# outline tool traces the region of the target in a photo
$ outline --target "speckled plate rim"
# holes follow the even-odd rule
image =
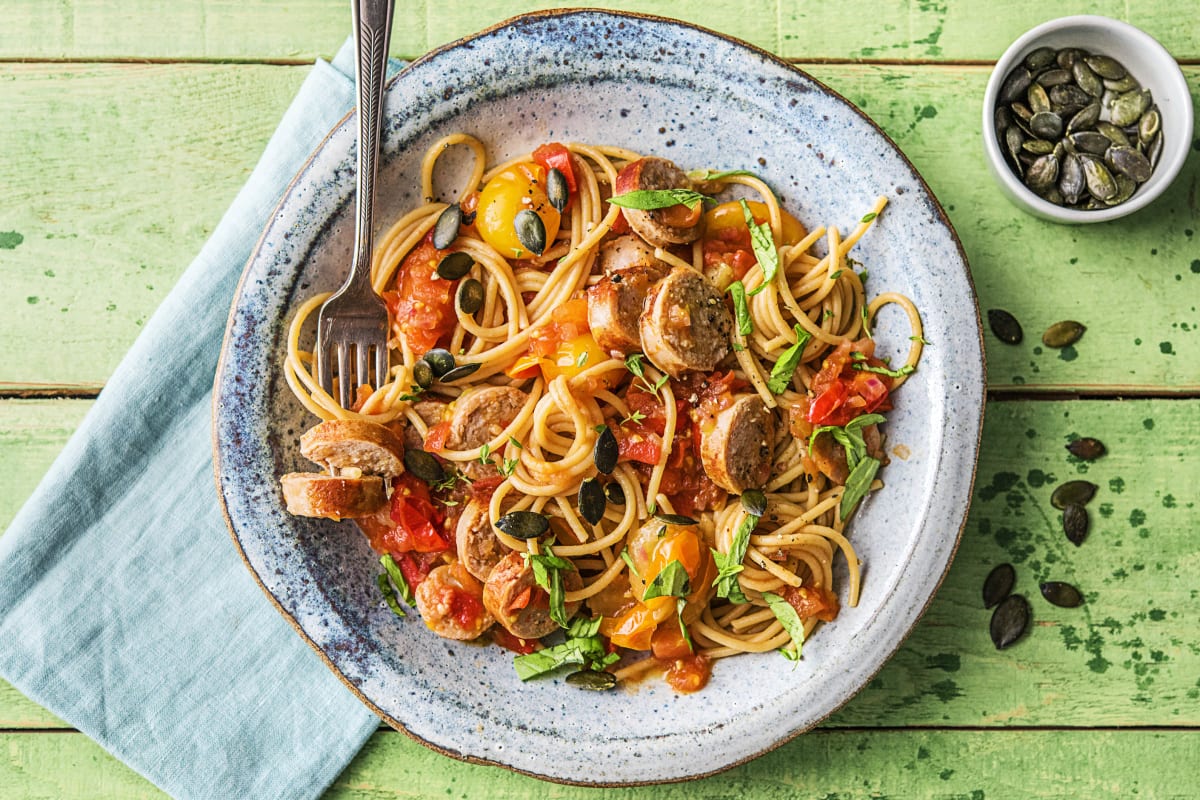
[[[972,274],[963,245],[941,203],[916,168],[886,132],[854,104],[813,76],[774,54],[748,42],[693,23],[651,14],[584,7],[554,9],[517,15],[436,48],[413,60],[388,82],[388,90],[410,70],[438,56],[509,27],[528,22],[569,17],[580,14],[600,14],[620,20],[665,24],[696,31],[744,49],[799,75],[857,115],[887,142],[928,198],[934,212],[951,237],[960,259],[970,296],[979,360],[975,376],[981,394],[974,434],[969,474],[965,478],[965,502],[940,574],[929,584],[927,595],[908,626],[856,688],[803,727],[783,733],[757,751],[707,770],[648,780],[586,781],[539,773],[499,761],[449,749],[420,736],[385,711],[362,692],[309,634],[265,583],[249,559],[228,508],[222,478],[222,450],[220,445],[218,409],[221,399],[219,392],[227,366],[228,343],[234,332],[238,305],[250,273],[250,268],[260,256],[276,219],[332,137],[355,115],[353,110],[335,123],[288,184],[251,253],[236,287],[214,380],[212,430],[214,475],[221,511],[239,557],[271,603],[333,673],[354,695],[391,727],[436,752],[467,763],[497,767],[558,784],[591,787],[630,787],[682,782],[719,774],[769,753],[814,728],[845,705],[873,679],[915,629],[947,575],[962,538],[974,486],[986,404],[986,353],[983,341],[982,323]]]

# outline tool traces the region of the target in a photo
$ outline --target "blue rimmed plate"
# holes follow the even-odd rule
[[[604,143],[671,158],[684,168],[751,168],[773,185],[784,203],[802,222],[852,228],[878,194],[888,195],[890,205],[854,253],[871,270],[869,289],[903,292],[921,308],[929,346],[889,415],[888,440],[908,452],[882,471],[886,487],[863,503],[850,532],[864,565],[863,598],[807,642],[796,668],[775,653],[719,661],[704,692],[680,696],[658,681],[608,693],[584,693],[557,678],[520,683],[506,651],[436,638],[415,614],[397,621],[376,592],[378,561],[354,526],[293,517],[284,510],[276,476],[309,467],[298,454],[297,439],[314,422],[291,396],[282,376],[287,318],[303,299],[339,284],[351,257],[354,120],[342,120],[296,177],[246,269],[233,307],[216,385],[214,444],[219,487],[235,542],[268,596],[344,682],[389,723],[443,753],[563,782],[610,785],[678,780],[719,771],[761,754],[815,725],[863,687],[901,643],[927,605],[950,564],[966,516],[982,420],[985,376],[978,311],[963,250],[942,209],[910,163],[865,115],[811,77],[759,49],[703,29],[661,18],[584,10],[526,15],[435,51],[409,65],[389,87],[377,219],[386,222],[419,203],[419,162],[427,147],[449,131],[466,131],[486,142],[492,164],[551,140]],[[896,354],[906,351],[908,328],[899,311],[884,311],[876,336]],[[447,197],[455,193],[466,166],[449,155],[437,178]]]

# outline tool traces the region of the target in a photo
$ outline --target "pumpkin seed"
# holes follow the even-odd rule
[[[763,491],[756,489],[748,489],[741,494],[740,500],[742,505],[747,512],[755,516],[761,517],[766,514],[767,506],[767,499]]]
[[[1065,199],[1057,186],[1052,184],[1048,188],[1041,190],[1040,194],[1043,198],[1052,203],[1058,205],[1064,205]]]
[[[438,276],[446,280],[458,280],[467,274],[475,263],[471,256],[464,252],[458,251],[447,254],[438,264],[437,271]]]
[[[474,315],[484,304],[484,289],[482,283],[474,278],[468,278],[460,284],[457,294],[457,301],[459,309],[466,315]]]
[[[603,519],[607,503],[604,489],[596,478],[587,478],[581,483],[577,496],[577,503],[581,516],[592,525],[596,525]]]
[[[1058,161],[1052,153],[1038,157],[1028,169],[1026,183],[1029,187],[1039,192],[1044,191],[1053,186],[1058,177],[1059,167]]]
[[[433,229],[432,244],[439,250],[449,248],[457,238],[462,221],[462,211],[460,206],[456,203],[447,207],[440,215]]]
[[[1055,62],[1057,52],[1052,48],[1044,46],[1031,51],[1025,58],[1023,62],[1028,69],[1032,71],[1037,71],[1049,66]]]
[[[1040,583],[1040,589],[1044,598],[1053,605],[1066,608],[1075,608],[1083,603],[1083,597],[1077,588],[1068,583],[1056,581]]]
[[[1005,133],[1006,154],[1009,158],[1010,163],[1016,170],[1018,174],[1023,177],[1024,173],[1024,169],[1019,160],[1019,156],[1025,137],[1021,130],[1015,126],[1007,129]]]
[[[1114,145],[1123,146],[1131,146],[1130,140],[1122,129],[1108,122],[1100,122],[1096,124],[1096,132],[1100,133]]]
[[[1035,135],[1043,139],[1055,139],[1062,135],[1063,129],[1063,119],[1057,114],[1049,110],[1035,113],[1030,122],[1030,127]]]
[[[1032,73],[1024,67],[1018,67],[1007,76],[1000,89],[999,98],[1001,103],[1011,103],[1024,95],[1032,80]]]
[[[1035,118],[1039,113],[1051,111],[1050,100],[1045,88],[1036,83],[1032,83],[1027,89],[1026,95],[1029,106]]]
[[[1065,108],[1081,108],[1093,102],[1094,98],[1086,92],[1078,87],[1071,84],[1065,84],[1049,88],[1047,95],[1052,104]]]
[[[428,362],[424,360],[419,360],[413,366],[412,373],[414,382],[422,389],[426,389],[430,387],[434,380],[434,376],[432,368]]]
[[[1096,131],[1081,131],[1069,134],[1068,140],[1074,147],[1086,153],[1097,155],[1103,155],[1112,144],[1112,140]]]
[[[989,628],[991,637],[996,649],[1000,650],[1008,647],[1020,639],[1027,627],[1030,619],[1030,608],[1028,602],[1022,594],[1012,594],[996,607],[991,619]]]
[[[987,314],[989,325],[993,333],[1001,342],[1012,345],[1018,345],[1023,340],[1023,331],[1017,319],[1010,313],[1002,309],[988,309]]]
[[[1106,451],[1104,444],[1097,439],[1090,437],[1084,437],[1075,440],[1066,445],[1066,449],[1074,456],[1085,461],[1092,461],[1105,455]]]
[[[1106,155],[1106,162],[1115,172],[1125,175],[1139,183],[1144,182],[1152,176],[1152,168],[1149,161],[1144,155],[1133,148],[1114,146],[1109,149]]]
[[[1069,503],[1064,507],[1062,519],[1064,531],[1068,540],[1076,546],[1080,546],[1086,537],[1088,532],[1090,520],[1086,509],[1081,505],[1074,503]]]
[[[546,231],[543,221],[537,213],[528,208],[517,213],[514,218],[514,226],[517,237],[522,245],[536,255],[540,255],[544,252],[546,245]]]
[[[454,356],[447,350],[439,348],[435,348],[428,351],[422,358],[423,361],[427,362],[432,369],[434,376],[439,378],[456,367],[456,362]]]
[[[693,526],[698,524],[698,521],[690,517],[684,515],[667,513],[660,511],[656,511],[653,516],[656,519],[669,525],[682,526]]]
[[[1098,102],[1087,105],[1073,116],[1068,123],[1066,129],[1069,132],[1088,129],[1098,123],[1100,112],[1100,106]]]
[[[442,375],[440,379],[443,383],[452,383],[463,379],[473,374],[481,367],[481,363],[467,363],[456,367]]]
[[[495,523],[495,527],[511,537],[524,540],[534,539],[543,535],[549,530],[549,521],[545,515],[539,513],[527,511],[511,511],[498,519]]]
[[[1003,134],[1012,124],[1012,112],[1006,106],[997,106],[994,113],[994,126],[998,134]]]
[[[1012,104],[1011,108],[1017,119],[1027,122],[1033,117],[1033,111],[1024,103],[1019,101]]]
[[[1138,123],[1138,140],[1144,145],[1149,143],[1159,132],[1161,128],[1161,117],[1157,108],[1152,108],[1141,117]]]
[[[1086,189],[1086,184],[1081,163],[1078,157],[1072,153],[1068,153],[1062,160],[1058,187],[1063,196],[1066,203],[1073,205],[1077,202]]]
[[[619,483],[612,481],[605,488],[605,493],[607,497],[608,501],[616,505],[624,505],[626,501],[624,490]]]
[[[1036,78],[1036,82],[1047,89],[1051,87],[1068,83],[1072,80],[1072,73],[1068,70],[1059,68],[1048,70],[1040,74]]]
[[[1083,59],[1087,66],[1098,75],[1103,78],[1114,80],[1119,80],[1123,78],[1128,74],[1126,69],[1121,63],[1110,57],[1102,55],[1089,55]]]
[[[1055,146],[1052,142],[1042,139],[1032,139],[1023,143],[1022,149],[1027,152],[1038,155],[1050,154],[1054,152]]]
[[[1135,89],[1118,95],[1112,104],[1110,111],[1110,120],[1115,126],[1124,127],[1136,123],[1149,108],[1151,103],[1151,97],[1149,92]]]
[[[1070,70],[1075,62],[1077,60],[1084,55],[1083,51],[1076,48],[1064,48],[1057,53],[1056,62],[1060,68]]]
[[[1056,488],[1051,497],[1051,503],[1054,508],[1065,511],[1066,506],[1072,504],[1082,506],[1087,504],[1094,496],[1098,488],[1096,484],[1082,480],[1073,480],[1062,484]]]
[[[1123,174],[1118,173],[1113,176],[1117,183],[1118,191],[1114,197],[1104,202],[1109,206],[1114,206],[1124,202],[1130,198],[1137,189],[1137,182],[1131,178]]]
[[[1089,66],[1086,60],[1079,60],[1072,67],[1072,74],[1078,87],[1094,97],[1098,98],[1104,93],[1104,87],[1100,78]]]
[[[1163,144],[1163,133],[1160,131],[1149,144],[1146,149],[1146,154],[1152,167],[1156,167],[1162,152]]]
[[[563,172],[556,168],[551,168],[548,174],[546,187],[548,199],[553,207],[560,212],[564,211],[569,201],[569,185]]]
[[[1090,194],[1098,200],[1109,200],[1115,197],[1119,190],[1115,180],[1109,171],[1100,160],[1094,157],[1090,157],[1082,160],[1085,179]]]
[[[1003,563],[993,568],[985,580],[982,591],[985,608],[993,608],[1007,597],[1014,586],[1016,577],[1014,567],[1008,563]]]
[[[444,468],[435,456],[423,450],[409,448],[404,451],[404,463],[407,470],[422,481],[432,484],[444,481],[446,476]]]
[[[1111,91],[1119,93],[1128,91],[1134,89],[1139,85],[1136,79],[1131,75],[1127,74],[1125,77],[1116,80],[1104,78],[1103,82],[1105,89]]]
[[[598,471],[604,474],[611,474],[616,466],[619,454],[619,448],[615,435],[609,427],[605,426],[598,436],[594,451],[594,463]]]
[[[1073,344],[1079,340],[1087,328],[1077,321],[1065,320],[1050,326],[1042,336],[1042,341],[1045,346],[1053,348],[1061,348]]]
[[[617,677],[612,672],[590,670],[582,670],[572,673],[565,678],[566,682],[574,686],[595,691],[605,691],[614,688],[617,683]]]

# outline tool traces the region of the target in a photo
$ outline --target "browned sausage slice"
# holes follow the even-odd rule
[[[834,440],[828,432],[822,432],[816,436],[812,443],[810,456],[819,471],[837,485],[844,485],[849,475],[848,463],[844,448]]]
[[[427,626],[437,634],[445,638],[459,640],[475,639],[496,622],[481,601],[482,586],[467,571],[460,563],[436,567],[417,587],[414,593],[418,610]]]
[[[666,274],[670,268],[655,256],[655,249],[638,236],[633,234],[624,234],[607,241],[601,245],[597,258],[597,266],[606,275],[633,268],[646,268],[655,273],[656,280]]]
[[[420,400],[412,404],[412,409],[425,423],[428,428],[442,422],[448,404],[439,400]],[[404,443],[406,448],[418,450],[424,449],[424,442],[419,430],[402,419],[404,423]]]
[[[383,479],[375,474],[358,477],[332,476],[325,473],[287,473],[280,479],[287,510],[293,515],[326,518],[337,520],[367,516],[381,509],[388,502]]]
[[[693,215],[697,218],[685,225],[673,224],[678,216],[679,206],[649,210],[623,208],[622,213],[632,229],[648,243],[656,247],[666,248],[674,244],[684,244],[694,242],[700,235],[700,214]],[[692,183],[685,173],[669,160],[656,157],[646,157],[625,166],[618,174],[615,187],[615,195],[642,190],[689,189]]]
[[[469,450],[477,448],[497,437],[516,417],[528,398],[527,394],[513,387],[487,386],[467,390],[455,401],[445,447],[454,450]],[[485,465],[475,461],[460,463],[460,469],[473,480],[499,475],[498,468],[493,464]]]
[[[625,355],[642,350],[640,327],[640,317],[644,309],[645,301],[654,283],[661,278],[663,273],[640,267],[631,267],[607,275],[587,290],[588,316],[590,330],[598,345],[607,352],[614,355]]]
[[[537,586],[532,569],[520,552],[510,552],[494,566],[483,588],[483,602],[496,620],[512,634],[522,639],[538,639],[558,629],[558,625],[550,618],[546,591]],[[563,585],[567,591],[576,591],[582,587],[582,580],[576,570],[562,570]],[[570,618],[580,608],[581,602],[565,603],[566,617]]]
[[[332,466],[340,469],[355,467],[366,473],[389,476],[401,474],[404,470],[403,460],[404,442],[388,427],[366,420],[345,420],[335,419],[322,422],[305,433],[300,440],[300,452],[307,458],[322,466]]]
[[[468,502],[459,518],[456,529],[456,547],[459,560],[473,576],[483,581],[487,579],[494,566],[508,553],[512,551],[499,540],[495,533],[490,520],[488,508],[472,500]]]
[[[747,394],[735,398],[732,405],[718,413],[714,430],[702,438],[701,455],[703,468],[713,482],[730,492],[737,494],[751,488],[762,488],[770,478],[775,442],[775,424],[773,415],[759,396]]]
[[[732,327],[732,319],[721,294],[703,275],[691,269],[677,267],[650,290],[640,321],[641,341],[646,355],[655,366],[676,378],[688,371],[711,371],[729,352],[729,338]]]

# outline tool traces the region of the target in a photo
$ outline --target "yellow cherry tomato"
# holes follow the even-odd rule
[[[548,248],[553,242],[560,226],[560,214],[550,203],[546,193],[546,170],[536,163],[519,163],[500,172],[485,185],[480,195],[476,223],[476,228],[483,239],[506,258],[522,259],[539,255],[518,237],[515,221],[520,211],[531,210],[540,218],[545,230],[544,247]]]
[[[717,231],[727,228],[737,228],[746,229],[744,214],[740,202],[733,201],[720,204],[706,213],[706,230],[709,236],[715,236]],[[801,241],[808,234],[803,224],[785,210],[781,209],[782,232],[781,230],[781,245],[793,245]],[[757,201],[746,201],[757,224],[768,223],[769,218],[767,207],[764,203]]]

